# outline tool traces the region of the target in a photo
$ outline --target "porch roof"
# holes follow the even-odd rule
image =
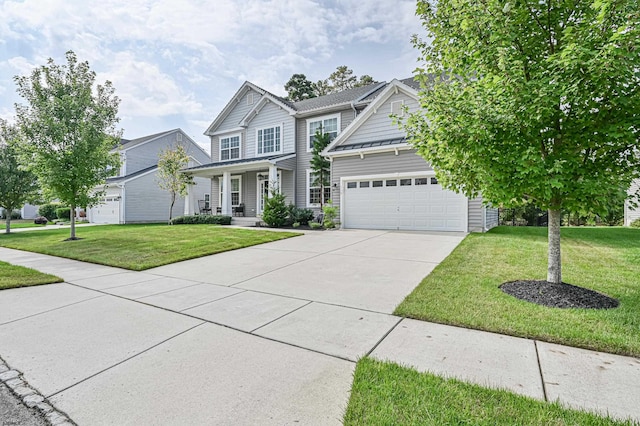
[[[283,167],[279,162],[296,157],[296,153],[290,153],[264,157],[225,161],[207,164],[188,168],[181,171],[199,177],[208,177],[218,175],[224,172],[242,172],[263,170],[271,165],[275,165],[288,170],[291,168]]]

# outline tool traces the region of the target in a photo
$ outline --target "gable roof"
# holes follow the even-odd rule
[[[120,146],[120,150],[126,150],[138,145],[160,137],[180,129],[174,129],[172,130],[166,131],[130,140],[125,139],[121,139]]]
[[[216,127],[220,125],[233,109],[236,103],[235,101],[244,94],[247,89],[256,91],[263,96],[266,91],[252,83],[245,81],[214,120],[204,133],[205,135],[209,135]]]
[[[355,118],[323,151],[323,155],[330,156],[337,151],[342,151],[351,150],[364,147],[355,147],[361,144],[355,144],[349,149],[337,149],[336,147],[341,145],[361,126],[367,121],[370,116],[377,112],[377,108],[386,102],[392,95],[401,91],[418,101],[418,93],[414,86],[406,84],[402,81],[394,79],[381,90],[364,111]],[[371,145],[368,148],[380,147],[388,145],[396,145],[404,143],[404,139],[395,139],[392,141],[376,141],[381,143]]]
[[[111,177],[106,179],[106,184],[112,184],[124,182],[131,180],[146,174],[157,169],[159,165],[154,165],[137,171],[128,175],[122,176]]]
[[[375,92],[386,84],[385,82],[381,82],[345,90],[339,92],[313,98],[307,99],[293,103],[295,110],[299,112],[305,112],[327,108],[333,106],[349,104],[353,102],[358,102],[366,98],[370,95]]]
[[[294,115],[295,110],[290,102],[274,95],[269,92],[265,92],[265,93],[262,97],[246,115],[242,119],[238,124],[242,127],[247,126],[250,121],[257,116],[262,109],[267,103],[271,102],[275,104],[288,111],[290,115]]]

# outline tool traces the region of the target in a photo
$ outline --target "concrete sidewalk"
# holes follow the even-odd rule
[[[493,387],[499,387],[539,399],[558,400],[567,405],[640,420],[640,360],[484,332],[400,318],[390,315],[393,309],[462,239],[463,235],[366,231],[338,231],[318,233],[156,268],[145,272],[134,272],[30,253],[0,248],[2,260],[62,276],[68,283],[0,291],[0,355],[13,367],[23,372],[27,381],[79,424],[218,423],[231,420],[237,424],[338,424],[347,402],[355,360],[366,355]]]

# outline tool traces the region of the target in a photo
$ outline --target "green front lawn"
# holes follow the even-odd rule
[[[502,292],[498,287],[504,282],[522,279],[546,280],[547,254],[546,228],[524,227],[498,227],[485,234],[471,234],[395,309],[397,315],[501,333],[625,355],[640,356],[640,246],[640,229],[622,228],[562,228],[563,282],[595,290],[620,300],[620,307],[608,310],[562,309],[545,307],[522,301]]]
[[[42,273],[32,269],[7,263],[0,261],[0,290],[12,288],[37,285],[54,283],[64,281],[60,278],[52,275]]]
[[[11,229],[27,228],[40,227],[44,227],[47,225],[34,224],[33,220],[20,219],[16,220],[12,220],[10,224]],[[6,228],[6,221],[2,220],[0,224],[0,232],[4,232]]]
[[[278,240],[298,235],[297,233],[231,228],[213,225],[177,225],[156,224],[152,225],[110,225],[78,228],[77,235],[82,240],[74,241],[64,241],[69,235],[69,229],[55,229],[37,232],[25,232],[6,235],[0,235],[0,246],[52,255],[139,271],[166,264]]]
[[[557,403],[549,403],[518,395],[502,390],[493,390],[451,379],[444,379],[430,374],[422,373],[391,363],[383,363],[364,357],[357,364],[350,398],[344,419],[344,425],[529,425],[631,425],[631,422],[622,422],[584,412],[564,408]]]

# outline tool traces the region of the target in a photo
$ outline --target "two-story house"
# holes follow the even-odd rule
[[[170,195],[167,191],[161,190],[158,185],[157,172],[159,155],[164,150],[182,145],[189,156],[189,168],[212,162],[210,156],[180,129],[175,129],[130,140],[122,139],[119,147],[111,151],[120,153],[121,165],[118,175],[108,179],[105,186],[95,189],[106,192],[100,204],[87,208],[87,219],[93,223],[107,223],[114,224],[156,222],[164,222],[169,218]],[[209,203],[210,191],[210,180],[198,178],[192,188],[187,201],[197,205],[197,200],[205,200]],[[178,196],[172,211],[173,217],[184,214],[185,198]]]
[[[391,114],[402,114],[405,104],[411,111],[418,108],[418,85],[411,79],[377,83],[307,100],[292,102],[277,96],[249,82],[245,82],[204,133],[211,138],[211,163],[185,170],[196,177],[211,178],[212,208],[220,207],[221,214],[231,214],[233,207],[243,204],[246,216],[260,217],[271,186],[279,188],[289,202],[301,207],[318,209],[321,188],[315,187],[310,165],[313,137],[319,127],[332,136],[332,143],[324,153],[332,160],[331,186],[325,189],[325,199],[329,198],[339,207],[341,225],[346,228],[461,231],[482,231],[497,225],[497,211],[483,207],[481,198],[472,200],[444,189],[438,184],[433,169],[405,140],[405,136],[392,121]]]

